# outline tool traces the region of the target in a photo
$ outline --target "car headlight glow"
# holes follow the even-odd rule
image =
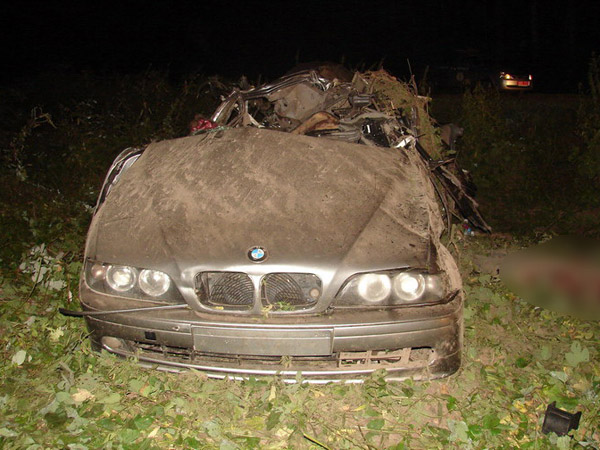
[[[437,303],[448,301],[454,297],[448,292],[446,277],[441,273],[431,274],[427,272],[409,269],[396,269],[369,273],[356,274],[350,277],[337,294],[333,304],[334,307],[387,307],[408,306]]]
[[[129,290],[134,287],[137,280],[137,272],[134,268],[127,266],[109,266],[106,271],[106,282],[112,289],[118,292],[124,292]]]
[[[425,290],[425,280],[422,274],[407,272],[403,272],[393,277],[393,289],[396,296],[400,299],[406,301],[413,301],[419,299],[423,294]]]
[[[143,292],[151,296],[156,297],[162,295],[167,292],[170,286],[170,279],[166,273],[155,270],[151,270],[145,269],[140,272],[139,279],[139,286]]]
[[[360,276],[357,289],[360,297],[369,302],[380,302],[388,297],[391,291],[391,280],[387,275],[381,274],[365,274]]]

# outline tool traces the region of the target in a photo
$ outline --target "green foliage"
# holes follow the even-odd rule
[[[600,57],[594,55],[590,62],[588,77],[588,91],[583,93],[583,97],[578,112],[578,133],[581,137],[585,145],[581,147],[577,156],[582,162],[580,170],[582,176],[597,182],[600,176]]]
[[[556,96],[556,102],[549,101],[549,97],[536,94],[516,96],[503,94],[479,87],[464,94],[462,106],[462,118],[458,121],[464,128],[464,136],[459,142],[459,164],[471,172],[478,191],[478,196],[484,215],[496,230],[528,234],[550,230],[560,233],[590,233],[600,228],[600,213],[597,209],[597,194],[600,184],[598,161],[600,137],[598,122],[600,110],[597,94],[599,85],[596,74],[589,82],[598,83],[594,89],[597,106],[592,107],[594,100],[588,102],[587,113],[583,115],[577,96]]]

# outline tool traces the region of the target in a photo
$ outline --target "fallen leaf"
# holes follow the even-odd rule
[[[1,428],[0,429],[0,436],[5,437],[13,437],[19,435],[16,432],[5,427]]]
[[[26,351],[22,350],[19,350],[13,355],[12,360],[13,364],[15,364],[19,366],[23,364],[25,360],[27,355]]]
[[[567,450],[571,448],[571,437],[569,436],[562,436],[557,439],[556,444],[558,449],[561,450]]]
[[[576,367],[579,363],[589,361],[589,350],[581,345],[578,341],[574,341],[571,346],[571,351],[565,354],[566,361],[568,365],[572,367]]]
[[[57,342],[63,335],[64,337],[64,332],[61,326],[59,328],[52,330],[49,337],[52,342]]]
[[[80,403],[90,399],[94,399],[94,395],[87,390],[85,389],[78,388],[78,390],[74,393],[71,396],[74,401]]]
[[[119,402],[121,398],[120,394],[116,393],[112,393],[100,400],[101,403],[108,404],[114,404]]]
[[[382,418],[378,418],[372,420],[368,422],[367,427],[368,429],[373,430],[381,430],[385,424],[385,420]]]

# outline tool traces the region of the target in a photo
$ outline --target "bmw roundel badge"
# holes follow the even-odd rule
[[[256,246],[251,248],[248,252],[248,256],[251,261],[256,262],[261,262],[265,260],[267,256],[267,253],[265,249],[261,247]]]

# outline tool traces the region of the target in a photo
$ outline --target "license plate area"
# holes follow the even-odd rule
[[[194,349],[199,352],[215,353],[237,355],[276,356],[324,356],[332,354],[333,342],[333,330],[325,329],[297,329],[293,330],[278,328],[273,329],[209,327],[192,327]]]
[[[517,84],[519,86],[525,87],[529,86],[530,83],[527,81],[518,81]]]

